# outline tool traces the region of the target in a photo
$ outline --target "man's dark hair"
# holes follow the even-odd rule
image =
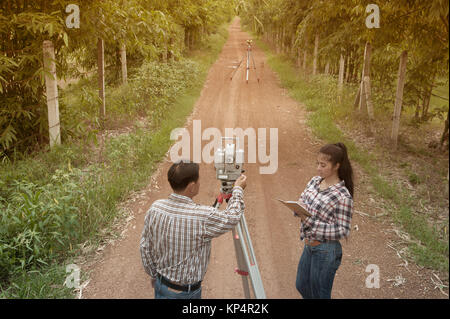
[[[187,185],[191,182],[197,182],[199,177],[199,165],[188,160],[183,160],[173,164],[168,171],[168,180],[171,186],[174,191],[182,191],[186,189]]]

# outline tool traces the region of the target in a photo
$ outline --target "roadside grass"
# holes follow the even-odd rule
[[[414,240],[409,245],[410,255],[418,265],[442,271],[449,272],[448,216],[444,223],[445,227],[438,228],[428,222],[426,218],[417,213],[417,198],[413,198],[411,194],[397,183],[387,178],[384,169],[380,168],[379,162],[384,160],[383,155],[384,150],[376,145],[377,153],[369,152],[361,146],[357,145],[352,139],[346,137],[340,127],[341,122],[364,121],[364,118],[353,111],[353,94],[357,90],[353,87],[346,87],[342,93],[340,102],[338,98],[337,80],[331,76],[319,75],[314,77],[304,74],[295,67],[293,62],[283,55],[274,55],[268,44],[257,39],[256,44],[264,50],[268,58],[268,64],[279,76],[283,87],[287,88],[291,97],[303,104],[308,112],[307,123],[311,128],[314,135],[327,143],[344,142],[348,148],[349,155],[352,160],[358,163],[369,177],[371,185],[378,195],[390,203],[385,208],[396,224],[401,226]],[[447,181],[441,181],[443,187]],[[415,180],[411,173],[410,179]]]
[[[17,275],[12,282],[10,287],[4,290],[0,294],[0,298],[29,299],[73,299],[73,291],[63,285],[68,274],[64,266],[58,265],[54,265],[37,270],[31,270]]]
[[[65,265],[71,264],[75,258],[82,254],[80,247],[87,242],[91,245],[98,245],[117,219],[124,217],[118,206],[131,192],[141,189],[147,185],[153,172],[173,142],[170,138],[171,130],[183,126],[199,96],[211,64],[216,60],[228,35],[226,23],[217,32],[204,39],[202,44],[187,56],[195,71],[187,75],[185,88],[176,92],[159,114],[159,121],[150,125],[151,129],[135,124],[131,132],[107,139],[101,151],[102,161],[95,160],[93,139],[73,139],[50,150],[46,150],[14,162],[0,164],[0,208],[3,212],[0,222],[0,298],[74,298],[74,290],[66,287],[63,282],[67,276]],[[119,113],[121,104],[125,105],[124,116],[136,117],[143,106],[129,105],[137,102],[136,93],[128,87],[110,88],[110,96],[114,98],[114,111]],[[87,88],[83,94],[75,88],[68,91],[66,103],[95,105],[95,99]],[[85,119],[92,120],[86,112]]]

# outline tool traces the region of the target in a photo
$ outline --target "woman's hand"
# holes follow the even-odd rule
[[[296,214],[301,220],[302,223],[304,223],[308,217],[302,215],[298,215]]]
[[[302,223],[305,222],[306,219],[310,217],[309,216],[305,216],[300,214],[298,214],[294,212],[293,213],[294,217],[300,218]]]

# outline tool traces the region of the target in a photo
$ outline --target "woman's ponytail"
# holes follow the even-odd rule
[[[346,187],[353,198],[354,193],[353,172],[351,164],[349,160],[346,146],[342,143],[337,143],[335,144],[328,144],[322,147],[319,152],[330,156],[330,160],[334,165],[338,163],[340,164],[338,172],[338,175],[341,180],[344,180]]]
[[[344,180],[346,188],[348,189],[351,196],[353,197],[354,193],[353,174],[353,172],[351,164],[349,160],[346,146],[342,143],[338,142],[340,143],[333,144],[340,148],[343,152],[342,161],[339,168],[338,173],[340,179]]]

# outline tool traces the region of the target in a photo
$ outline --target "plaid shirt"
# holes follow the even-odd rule
[[[326,240],[339,240],[348,236],[350,232],[352,215],[353,200],[348,190],[345,186],[344,180],[321,191],[319,187],[320,183],[323,179],[319,176],[315,176],[309,181],[305,189],[301,195],[299,201],[304,203],[307,209],[312,215],[301,223],[300,232],[300,239],[317,240],[321,241]]]
[[[146,272],[154,279],[158,273],[173,282],[182,285],[194,284],[199,281],[203,280],[209,260],[211,247],[211,239],[220,236],[233,228],[239,221],[244,210],[243,191],[242,187],[234,187],[225,212],[210,206],[197,205],[191,198],[173,193],[166,199],[155,201],[146,214],[144,227],[140,243],[140,249],[143,265]]]

